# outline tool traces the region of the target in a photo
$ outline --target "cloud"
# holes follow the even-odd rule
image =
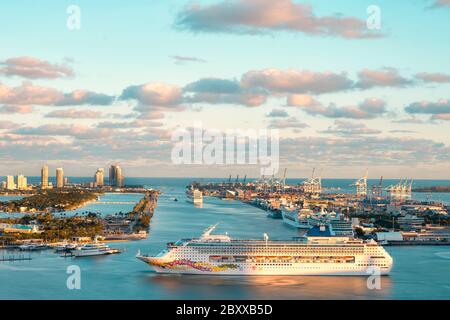
[[[239,93],[241,90],[239,82],[232,80],[213,78],[204,78],[197,81],[193,82],[189,84],[184,87],[184,91],[188,92],[207,93]]]
[[[12,131],[11,133],[20,135],[43,136],[67,136],[74,137],[78,139],[95,140],[109,137],[112,135],[113,131],[107,128],[94,128],[83,125],[73,124],[69,125],[57,124],[47,124],[42,126],[34,127],[23,127]]]
[[[182,102],[182,91],[180,87],[172,85],[157,82],[154,82],[141,85],[130,86],[124,89],[120,97],[121,100],[129,100],[131,99],[136,100],[143,105],[148,106],[158,106],[171,107],[176,106]]]
[[[417,78],[425,82],[442,83],[450,83],[450,75],[441,73],[430,73],[422,72],[424,73],[420,73],[416,74],[416,78]]]
[[[182,30],[188,30],[196,33],[203,32],[246,34],[260,34],[284,31],[296,32],[314,36],[330,36],[351,39],[374,38],[380,37],[380,34],[369,31],[364,20],[353,17],[348,17],[339,15],[327,16],[316,16],[311,6],[294,2],[290,0],[236,0],[219,2],[215,4],[202,6],[193,2],[186,7],[176,16],[175,27]]]
[[[408,118],[397,120],[391,121],[392,123],[407,124],[423,124],[424,122],[423,120],[415,118],[416,117],[410,117],[412,118]]]
[[[207,61],[203,59],[194,57],[185,56],[173,55],[175,56],[170,56],[170,58],[174,59],[176,64],[182,64],[190,62],[201,63],[206,63]]]
[[[398,70],[394,68],[382,68],[384,69],[376,70],[364,69],[358,73],[358,81],[356,84],[356,88],[366,89],[370,89],[376,87],[405,87],[412,84],[413,82],[405,78],[400,75]]]
[[[309,95],[305,95],[296,94],[288,96],[286,105],[288,106],[307,107],[311,107],[320,105],[320,103],[311,96]]]
[[[136,120],[128,122],[113,122],[109,121],[101,122],[97,124],[97,128],[114,128],[118,129],[133,128],[152,128],[161,127],[164,125],[160,122],[150,121],[146,120],[136,119]]]
[[[110,105],[114,101],[115,97],[89,91],[85,90],[77,90],[66,94],[53,88],[51,88],[35,85],[29,82],[25,82],[17,87],[9,87],[0,83],[0,103],[11,105],[36,105],[57,106],[80,105]]]
[[[446,113],[448,114],[434,114],[431,118],[431,120],[439,120],[450,121],[450,113]]]
[[[450,0],[434,0],[434,3],[430,6],[433,8],[450,7]]]
[[[316,166],[336,167],[337,166],[348,167],[352,166],[385,165],[401,166],[414,164],[420,166],[421,164],[430,165],[435,165],[444,163],[450,161],[450,149],[445,144],[428,139],[419,139],[407,137],[387,137],[367,135],[359,135],[361,136],[323,137],[306,137],[286,138],[280,139],[280,155],[287,157],[290,162],[295,163],[302,163],[306,165],[310,164]]]
[[[60,118],[79,119],[97,119],[102,117],[102,112],[99,112],[91,110],[82,110],[72,109],[69,109],[65,110],[56,110],[49,113],[44,116],[47,118]]]
[[[290,128],[299,129],[303,129],[309,127],[307,124],[300,121],[296,118],[294,117],[290,117],[292,118],[284,119],[276,119],[272,120],[269,124],[269,128],[274,129],[292,129]]]
[[[268,93],[264,90],[260,88],[243,88],[240,82],[233,80],[213,78],[204,78],[186,85],[183,90],[186,94],[184,98],[186,102],[193,103],[227,104],[238,104],[250,107],[259,106],[266,102]]]
[[[63,99],[57,102],[56,101],[56,105],[61,106],[85,105],[96,105],[105,106],[110,105],[114,102],[115,98],[114,96],[110,96],[105,94],[98,93],[85,90],[77,90],[70,93],[64,95]]]
[[[33,57],[23,56],[25,57],[17,57],[8,59],[0,63],[0,75],[13,76],[18,76],[30,79],[52,79],[70,77],[74,75],[74,71],[68,65],[54,64],[47,61],[38,59]]]
[[[0,120],[0,130],[10,129],[17,128],[18,125],[15,123],[10,121],[6,121]]]
[[[4,105],[0,107],[0,113],[3,114],[23,114],[32,113],[34,110],[33,106],[25,105]]]
[[[356,106],[351,106],[339,107],[334,104],[331,104],[327,107],[320,104],[316,104],[301,106],[302,110],[309,114],[314,115],[318,115],[330,118],[338,118],[361,119],[373,119],[382,115],[386,112],[386,102],[383,100],[375,98],[368,98]]]
[[[318,72],[294,70],[294,69],[287,70],[269,69],[262,70],[250,71],[243,75],[241,82],[243,87],[257,87],[266,89],[272,92],[306,94],[304,93],[318,94],[342,91],[347,90],[352,88],[353,82],[348,78],[346,73],[336,74],[338,73],[326,72],[322,73]]]
[[[372,129],[368,128],[365,124],[361,123],[357,123],[348,121],[336,120],[334,123],[334,127],[330,127],[326,130],[320,131],[318,132],[328,134],[333,134],[345,136],[360,135],[369,135],[378,134],[382,132],[380,130]]]
[[[64,95],[59,91],[55,89],[34,85],[29,82],[24,82],[21,86],[15,87],[9,87],[0,83],[0,103],[15,105],[53,105],[60,100],[64,99]]]
[[[271,112],[266,115],[266,117],[273,118],[282,118],[289,117],[289,115],[285,110],[279,109],[273,109]]]
[[[436,102],[431,102],[427,101],[417,102],[412,103],[406,107],[405,106],[405,110],[407,113],[414,114],[450,114],[450,101],[445,99],[443,99]]]

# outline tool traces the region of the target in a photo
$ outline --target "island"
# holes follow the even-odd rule
[[[99,195],[104,192],[98,191],[94,191],[87,189],[81,189],[59,190],[43,190],[33,195],[17,200],[12,200],[4,202],[0,202],[0,211],[9,212],[9,213],[14,212],[47,212],[68,211],[76,209],[84,206],[88,203],[97,200]]]
[[[27,208],[26,214],[20,217],[14,216],[0,218],[0,246],[16,245],[22,241],[37,240],[50,244],[65,241],[76,241],[83,239],[126,240],[139,240],[147,237],[150,222],[156,207],[159,192],[155,190],[148,190],[129,213],[118,213],[106,216],[93,212],[74,213],[69,216],[65,211],[75,209],[98,199],[98,192],[81,189],[64,191],[45,191],[35,195],[18,200],[12,200],[0,203],[1,209],[6,212],[16,212],[22,208]]]

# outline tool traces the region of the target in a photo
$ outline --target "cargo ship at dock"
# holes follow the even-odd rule
[[[196,274],[211,275],[323,275],[368,276],[376,268],[379,275],[388,275],[393,265],[392,257],[382,247],[372,240],[367,242],[346,237],[312,237],[287,240],[270,240],[266,234],[262,240],[245,240],[233,239],[226,235],[210,235],[216,226],[212,226],[205,231],[200,238],[184,239],[168,244],[166,249],[161,252],[156,256],[149,256],[138,253],[137,258],[148,264],[158,273]]]

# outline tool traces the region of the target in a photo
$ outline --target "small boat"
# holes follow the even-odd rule
[[[64,243],[61,245],[59,245],[55,247],[55,253],[63,253],[65,252],[70,253],[71,251],[76,249],[78,245],[73,243]]]
[[[19,249],[22,251],[35,251],[48,249],[48,246],[44,244],[34,243],[30,243],[28,244],[24,244],[19,246]]]
[[[84,244],[86,245],[76,247],[75,249],[71,251],[72,255],[72,256],[77,257],[96,256],[114,254],[120,253],[120,250],[116,249],[109,248],[107,245],[98,243],[91,243],[89,244]]]

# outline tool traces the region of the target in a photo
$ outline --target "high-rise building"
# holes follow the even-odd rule
[[[14,190],[16,189],[16,185],[14,180],[14,176],[7,176],[6,187],[6,189],[10,190]]]
[[[119,188],[124,186],[124,178],[121,167],[117,165],[113,165],[110,167],[109,174],[109,184],[114,187],[119,187]]]
[[[41,172],[41,188],[44,189],[48,188],[48,166],[46,165],[42,167]]]
[[[27,179],[26,177],[22,175],[18,175],[17,178],[17,188],[20,190],[26,190],[27,188]]]
[[[56,171],[56,180],[57,188],[63,188],[64,186],[64,172],[62,168],[57,168]]]
[[[95,179],[95,183],[97,187],[103,187],[104,185],[104,169],[102,168],[98,168],[96,172],[94,177]]]

